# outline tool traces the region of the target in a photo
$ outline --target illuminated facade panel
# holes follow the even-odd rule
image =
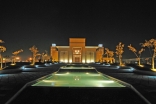
[[[85,43],[86,39],[84,38],[69,38],[69,46],[59,46],[55,45],[51,46],[51,55],[53,62],[54,60],[56,61],[68,63],[83,63],[98,62],[100,60],[102,60],[103,50],[104,49],[101,44],[99,48],[99,46],[85,46]]]

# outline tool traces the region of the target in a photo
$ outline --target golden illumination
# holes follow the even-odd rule
[[[83,63],[87,62],[85,63],[95,62],[101,60],[103,52],[103,48],[101,45],[100,47],[96,46],[85,46],[86,39],[84,38],[69,38],[69,46],[60,46],[54,45],[56,46],[51,46],[51,56],[53,60],[67,63],[69,62],[70,63]]]
[[[150,48],[148,49],[152,52],[153,51],[152,55],[151,53],[150,53],[152,57],[152,66],[151,70],[154,71],[155,71],[155,70],[154,66],[155,67],[154,63],[155,65],[154,60],[156,56],[156,39],[149,39],[151,40],[146,41],[148,40],[145,40],[145,43],[141,43],[143,47],[145,47]]]
[[[65,63],[68,63],[68,60],[65,60]]]
[[[90,63],[90,60],[87,60],[87,63]]]
[[[105,48],[105,54],[103,54],[102,61],[103,62],[112,63],[116,62],[113,60],[116,60],[112,57],[114,56],[114,52],[109,50],[108,48]],[[106,57],[103,56],[107,55],[106,56]]]
[[[140,60],[141,54],[144,50],[142,47],[140,50],[140,52],[139,50],[137,55],[137,50],[133,47],[132,47],[131,43],[128,47],[130,51],[131,50],[136,56],[138,61],[138,65],[140,65]]]
[[[120,66],[125,66],[125,64],[121,64]]]
[[[32,65],[35,65],[35,62],[36,56],[40,56],[42,54],[37,53],[39,52],[36,46],[32,46],[32,47],[28,49],[32,52]]]
[[[144,65],[139,65],[140,67],[144,67]]]
[[[18,54],[24,51],[21,49],[12,53],[13,54],[12,59],[12,64],[17,64],[15,63],[17,58],[18,61],[19,57],[17,57]]]
[[[156,72],[156,69],[150,69],[155,72]]]
[[[11,65],[13,65],[13,66],[17,64],[12,63]]]
[[[94,60],[91,60],[91,62],[94,62]]]
[[[83,60],[82,63],[85,63],[85,60]]]
[[[72,60],[68,61],[71,63],[72,63]]]
[[[118,58],[119,58],[119,63],[121,67],[122,64],[122,60],[121,60],[123,52],[125,52],[123,50],[124,44],[121,43],[123,42],[119,42],[119,43],[116,47],[116,52],[115,52]]]
[[[2,70],[3,66],[3,61],[2,52],[6,51],[6,48],[4,46],[0,46],[0,64],[1,62],[0,66],[0,70]],[[0,40],[0,43],[4,43],[4,41],[2,40]]]

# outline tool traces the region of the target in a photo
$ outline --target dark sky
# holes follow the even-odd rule
[[[115,47],[120,41],[125,44],[125,51],[122,58],[131,58],[136,56],[132,52],[128,51],[127,45],[131,44],[139,50],[142,47],[138,44],[144,42],[145,39],[148,40],[156,36],[156,0],[95,0],[0,0],[0,39],[6,42],[3,44],[8,50],[2,54],[11,56],[11,53],[17,50],[22,49],[25,51],[19,55],[24,59],[25,59],[31,56],[31,52],[28,49],[34,45],[38,48],[40,53],[44,52],[45,49],[49,51],[52,43],[63,46],[65,45],[69,45],[69,37],[81,37],[86,38],[86,45],[91,46],[96,46],[100,43],[111,50],[115,51]],[[142,56],[149,56],[149,52],[145,52]]]

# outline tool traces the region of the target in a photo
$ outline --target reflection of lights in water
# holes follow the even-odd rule
[[[53,82],[50,84],[53,86],[56,84]]]
[[[59,75],[66,75],[64,74],[55,74],[56,76]]]
[[[99,82],[110,83],[114,83],[114,81],[112,80],[103,80]]]
[[[97,87],[104,87],[104,85],[100,84],[98,84]]]
[[[80,78],[81,77],[77,76],[76,75],[75,80],[79,80]]]
[[[41,80],[44,82],[52,82],[52,80]]]

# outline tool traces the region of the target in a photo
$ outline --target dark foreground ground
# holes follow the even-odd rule
[[[41,77],[49,74],[58,70],[59,67],[63,65],[62,64],[60,65],[56,64],[49,67],[38,68],[33,71],[26,71],[13,73],[7,74],[0,74],[0,104],[5,104],[18,90],[28,82],[32,81]],[[151,75],[139,74],[137,72],[137,74],[133,72],[128,70],[129,71],[118,71],[118,69],[115,70],[113,69],[108,70],[108,69],[109,68],[98,65],[91,65],[95,67],[96,67],[98,71],[126,82],[132,85],[148,100],[153,104],[155,104],[156,103],[155,98],[156,100],[156,76]],[[131,97],[128,99],[131,100]],[[94,102],[98,102],[98,99],[97,101]],[[83,92],[82,94],[84,94]],[[102,100],[102,97],[101,98]],[[99,100],[100,102],[100,99]]]

